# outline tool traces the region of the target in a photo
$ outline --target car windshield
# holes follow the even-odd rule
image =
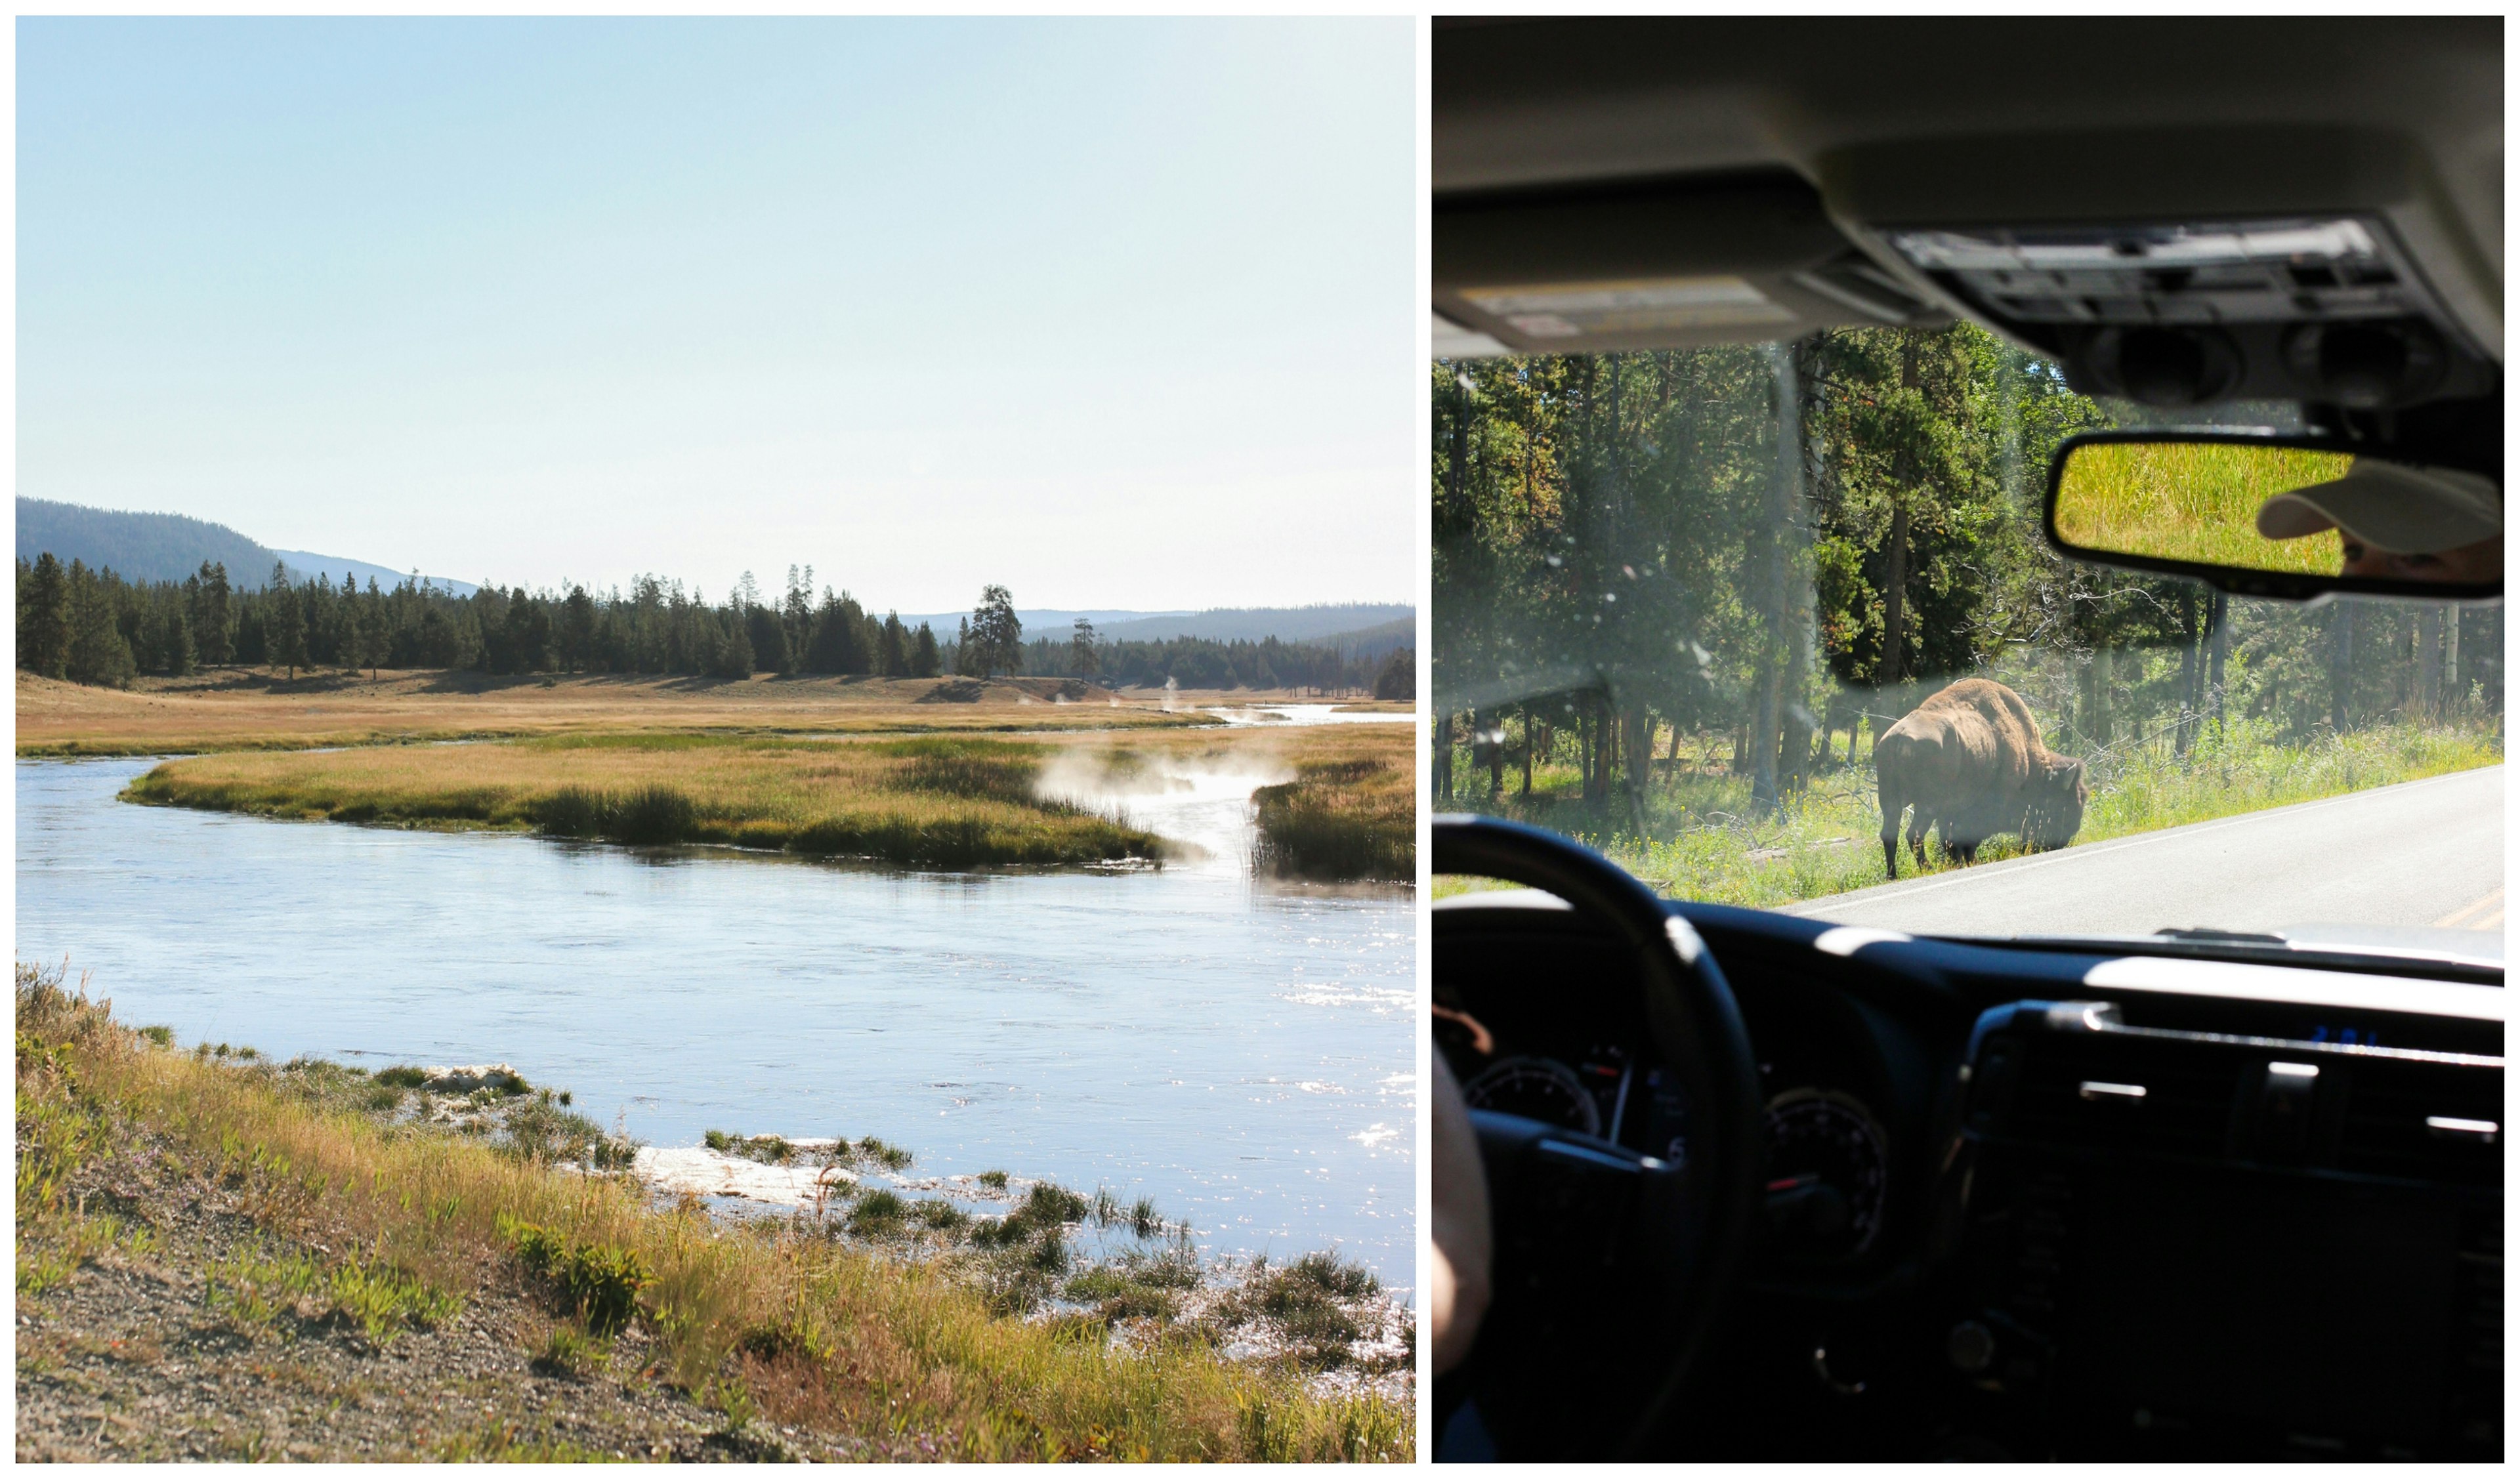
[[[2308,605],[2227,597],[2199,583],[2101,569],[2059,557],[2041,530],[2050,454],[2077,431],[2177,424],[2301,428],[2298,407],[2259,402],[2168,416],[2075,393],[2056,366],[1964,323],[1940,330],[1831,330],[1789,343],[1432,363],[1434,784],[1438,809],[1512,816],[1587,840],[1672,897],[1789,911],[1849,924],[1959,936],[2279,933],[2293,942],[2501,954],[2503,652],[2500,606],[2345,598]],[[1906,819],[1885,844],[1884,799]]]

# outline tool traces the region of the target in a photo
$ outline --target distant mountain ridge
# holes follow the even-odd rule
[[[1282,607],[1219,608],[1197,611],[1015,609],[1026,641],[1066,636],[1079,615],[1091,620],[1103,641],[1156,642],[1189,637],[1224,642],[1268,640],[1336,647],[1372,655],[1388,649],[1390,637],[1406,629],[1401,646],[1414,645],[1416,610],[1407,605],[1350,603]],[[913,629],[926,621],[941,639],[950,639],[968,610],[939,613],[903,613],[902,620]]]
[[[180,581],[196,573],[204,560],[224,565],[232,587],[253,590],[265,585],[274,564],[286,564],[292,580],[311,580],[319,573],[337,582],[347,572],[388,588],[408,579],[407,574],[372,562],[307,552],[271,549],[223,524],[173,514],[113,511],[20,496],[17,500],[16,550],[25,560],[50,552],[66,563],[75,559],[92,567],[109,567],[129,581]],[[462,596],[475,591],[473,584],[435,577],[422,577],[434,586]]]
[[[310,580],[320,573],[338,583],[344,573],[353,574],[362,585],[373,578],[381,588],[389,590],[412,578],[412,574],[370,562],[309,552],[281,550],[273,552],[288,567],[293,580]],[[479,588],[475,584],[431,576],[419,576],[423,583],[458,596],[472,595]]]
[[[16,535],[18,555],[30,560],[49,552],[66,564],[75,559],[92,567],[110,567],[128,580],[180,580],[196,573],[204,560],[225,564],[232,586],[259,587],[280,558],[277,553],[225,525],[172,514],[145,514],[104,510],[21,496],[17,499]]]
[[[312,552],[269,548],[225,525],[174,514],[112,511],[21,496],[17,500],[17,550],[26,560],[48,551],[65,562],[76,559],[93,567],[110,567],[128,580],[182,581],[207,560],[223,564],[233,587],[251,590],[265,585],[274,564],[285,564],[293,580],[340,580],[347,575],[390,589],[411,576],[382,564]],[[1345,603],[1290,606],[1174,610],[1017,608],[1027,640],[1065,637],[1079,616],[1091,621],[1104,640],[1146,642],[1192,638],[1221,642],[1268,640],[1332,647],[1364,658],[1415,643],[1416,607],[1398,604]],[[941,639],[950,640],[966,610],[902,614],[913,630],[925,621]],[[472,583],[423,575],[427,583],[460,597],[479,589]]]

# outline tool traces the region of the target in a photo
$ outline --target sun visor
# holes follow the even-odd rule
[[[1434,215],[1433,293],[1439,356],[1447,343],[1463,353],[1580,353],[1791,338],[1823,327],[1944,322],[1944,314],[1857,249],[1829,219],[1815,189],[1795,175],[1764,173],[1740,178],[1570,193],[1499,195],[1438,200]]]

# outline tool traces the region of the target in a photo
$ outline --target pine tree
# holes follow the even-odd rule
[[[928,623],[922,622],[917,632],[911,659],[911,677],[931,678],[937,676],[940,670],[940,656],[935,637]]]
[[[290,680],[293,681],[296,668],[308,662],[308,635],[306,617],[299,599],[299,593],[289,584],[285,565],[276,564],[267,589],[265,630],[266,661],[273,666],[286,666]]]
[[[1021,625],[1012,606],[1011,594],[1006,586],[984,585],[981,599],[968,621],[966,649],[976,648],[976,675],[985,678],[1002,668],[1011,673],[1019,671],[1021,658]],[[972,662],[965,661],[965,672],[975,671]]]
[[[905,677],[910,675],[910,656],[907,631],[896,613],[888,613],[882,625],[880,643],[880,671],[890,677]]]
[[[53,554],[41,552],[30,570],[22,564],[19,585],[18,629],[18,665],[39,675],[58,679],[66,676],[70,645],[70,625],[68,582],[62,565]]]
[[[159,633],[158,643],[161,670],[169,676],[181,677],[190,675],[197,667],[198,651],[184,603],[169,601],[159,613]]]
[[[91,573],[75,559],[68,568],[69,641],[65,675],[76,682],[117,687],[127,684],[136,669],[129,644],[119,629],[113,601],[101,574]]]

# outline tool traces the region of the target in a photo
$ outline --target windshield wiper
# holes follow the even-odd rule
[[[2289,949],[2293,947],[2284,936],[2277,934],[2228,930],[2206,927],[2166,927],[2155,931],[2154,936],[2178,940],[2258,944]]]

